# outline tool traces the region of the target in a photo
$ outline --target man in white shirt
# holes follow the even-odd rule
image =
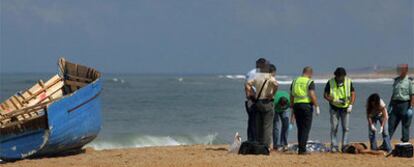
[[[255,98],[253,97],[255,96],[250,96],[248,91],[245,88],[246,98],[245,105],[246,111],[248,115],[248,124],[247,131],[248,141],[256,141],[256,125],[254,112],[252,106]],[[247,85],[247,81],[254,79],[254,78],[258,72],[259,73],[260,71],[264,71],[268,63],[268,61],[267,60],[263,58],[259,58],[256,62],[256,67],[257,68],[253,69],[246,74],[246,83]],[[253,85],[252,90],[253,88],[253,92],[256,92],[256,89]]]
[[[247,97],[251,97],[248,99],[253,99],[254,103],[254,113],[256,124],[256,141],[267,146],[269,148],[271,148],[272,140],[272,134],[274,114],[274,109],[273,98],[278,88],[278,84],[275,78],[272,74],[276,72],[276,69],[274,65],[269,65],[269,67],[266,71],[262,71],[256,74],[253,79],[249,80],[246,85]],[[257,92],[252,91],[254,86]]]

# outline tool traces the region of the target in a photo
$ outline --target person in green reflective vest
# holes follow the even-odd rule
[[[342,147],[348,144],[349,122],[349,116],[352,111],[352,107],[355,101],[356,96],[354,86],[353,88],[352,80],[346,76],[346,70],[342,67],[338,67],[334,73],[335,77],[329,80],[325,86],[324,97],[329,103],[330,107],[330,118],[331,130],[330,134],[331,140],[331,152],[338,152],[339,150],[337,139],[337,135],[339,123],[339,119],[341,121],[342,131],[342,140],[341,145]]]
[[[313,74],[313,69],[310,67],[305,67],[301,76],[292,81],[291,88],[290,96],[292,112],[291,121],[294,122],[296,118],[298,145],[298,155],[308,154],[306,147],[308,141],[309,135],[311,128],[314,110],[318,116],[320,111],[317,99],[315,92],[315,85],[313,80],[311,79]]]

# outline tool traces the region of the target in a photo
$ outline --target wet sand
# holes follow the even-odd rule
[[[310,155],[300,155],[276,152],[272,152],[270,156],[262,156],[229,154],[227,151],[228,145],[195,145],[191,146],[179,146],[157,147],[140,148],[105,150],[97,151],[90,148],[86,148],[83,153],[66,156],[23,160],[10,163],[1,164],[0,167],[57,167],[78,166],[76,167],[87,166],[97,167],[104,166],[112,167],[131,166],[154,167],[183,167],[192,166],[197,167],[226,166],[242,167],[247,166],[280,166],[303,167],[394,167],[414,167],[414,158],[401,158],[391,157],[387,158],[381,155],[361,155],[333,153],[314,153]],[[410,143],[414,143],[413,139]]]

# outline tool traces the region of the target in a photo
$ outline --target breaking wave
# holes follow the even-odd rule
[[[352,82],[355,83],[392,83],[394,79],[390,78],[374,78],[376,79],[368,78],[359,78],[357,79],[352,79]],[[277,75],[276,77],[277,79],[279,84],[284,85],[290,85],[292,82],[292,77],[287,75]],[[246,79],[246,76],[244,75],[219,75],[218,77],[220,78],[236,80],[242,80]],[[325,84],[327,83],[329,79],[314,79],[315,84]]]
[[[218,77],[220,78],[233,79],[243,80],[247,78],[246,77],[245,75],[219,75]],[[289,79],[290,77],[291,76],[281,75],[277,75],[277,79]]]
[[[393,81],[393,79],[389,78],[379,78],[375,79],[352,79],[352,82],[355,83],[392,83]],[[326,84],[328,81],[328,79],[315,79],[314,82],[316,84]],[[278,83],[282,85],[290,85],[292,82],[292,80],[278,80]]]
[[[91,147],[97,150],[113,149],[130,148],[150,147],[155,146],[174,146],[185,145],[202,144],[206,145],[215,144],[218,133],[213,133],[215,134],[211,134],[204,136],[175,136],[177,137],[171,136],[153,136],[147,135],[137,136],[133,136],[125,138],[118,138],[106,140],[99,139],[94,141],[85,147]]]

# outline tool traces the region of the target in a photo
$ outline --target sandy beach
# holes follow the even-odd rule
[[[90,166],[94,167],[103,166],[109,166],[113,167],[124,166],[141,166],[162,167],[167,166],[180,167],[195,166],[200,167],[223,166],[232,166],[236,167],[245,166],[269,166],[316,167],[346,167],[350,166],[367,167],[378,167],[382,166],[390,167],[394,166],[399,167],[414,167],[414,158],[401,158],[391,157],[387,158],[383,156],[373,155],[362,155],[331,153],[314,153],[310,155],[301,156],[294,154],[276,152],[272,152],[270,156],[262,156],[229,154],[227,151],[227,145],[194,145],[190,146],[178,146],[156,147],[121,149],[106,150],[96,151],[91,148],[87,148],[81,153],[74,155],[36,159],[23,160],[10,163],[1,164],[2,167],[45,167]],[[413,139],[410,143],[414,143]]]

